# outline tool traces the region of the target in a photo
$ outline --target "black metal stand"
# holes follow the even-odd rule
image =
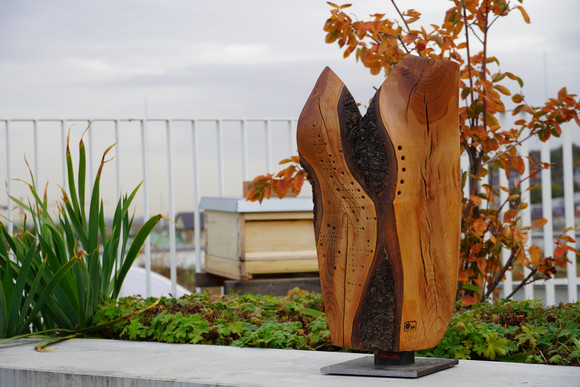
[[[414,351],[407,351],[399,352],[389,351],[385,352],[381,351],[376,351],[374,355],[374,363],[376,366],[389,365],[403,365],[414,364],[415,360]]]
[[[366,356],[361,358],[332,365],[321,368],[321,373],[326,374],[364,376],[392,377],[405,378],[416,378],[450,368],[459,363],[457,359],[421,358],[415,358],[413,351],[397,352],[387,352],[377,351],[374,356]]]

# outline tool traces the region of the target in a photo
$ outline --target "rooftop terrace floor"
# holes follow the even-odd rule
[[[580,367],[571,367],[461,360],[456,367],[416,379],[323,375],[319,372],[322,367],[368,355],[347,353],[245,348],[214,346],[135,342],[94,339],[76,339],[59,343],[49,348],[51,352],[37,353],[33,348],[40,340],[21,340],[0,345],[0,387],[21,386],[81,386],[85,387],[100,386],[172,386],[176,387],[195,386],[316,386],[326,387],[355,386],[359,387],[372,386],[512,386],[516,385],[535,386],[580,386]]]

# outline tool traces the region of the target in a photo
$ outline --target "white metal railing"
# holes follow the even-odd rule
[[[7,218],[13,219],[13,205],[7,195],[25,194],[16,185],[14,179],[25,179],[26,172],[22,154],[33,152],[31,167],[37,182],[42,185],[46,179],[66,187],[66,161],[64,156],[67,132],[75,125],[71,136],[79,138],[85,127],[92,123],[86,139],[89,176],[94,177],[94,165],[99,162],[99,155],[94,155],[115,142],[115,174],[109,185],[115,187],[114,192],[102,192],[112,201],[119,197],[123,189],[130,189],[143,180],[142,193],[139,204],[144,220],[153,212],[160,212],[175,220],[176,209],[186,210],[194,208],[194,233],[195,267],[198,272],[202,269],[202,256],[200,236],[200,200],[202,196],[240,196],[243,181],[275,169],[277,161],[296,153],[296,119],[83,119],[0,119],[0,152],[5,152],[4,165],[0,165],[0,181],[5,181],[7,189],[4,200],[0,194],[0,212],[3,205]],[[563,136],[565,223],[567,228],[575,224],[575,208],[573,184],[572,144],[570,130],[565,130]],[[545,284],[547,304],[555,304],[554,285],[564,281],[567,285],[568,302],[578,301],[576,267],[576,259],[573,253],[569,253],[570,263],[567,268],[567,278],[549,281]],[[548,220],[541,241],[548,251],[552,250],[553,234],[551,187],[551,174],[545,170],[542,174],[543,198],[543,216]],[[176,244],[175,223],[168,222],[171,288],[176,295]],[[148,239],[144,252],[146,274],[145,295],[151,295],[151,243]],[[503,284],[504,294],[510,294],[515,282],[509,271]],[[532,224],[531,205],[521,213],[524,226]],[[549,143],[541,151],[542,162],[550,162]],[[529,202],[528,179],[522,182],[523,200]],[[525,298],[534,298],[534,284],[525,287]],[[504,175],[500,174],[500,185],[510,185]],[[520,151],[526,157],[529,152],[526,142]],[[462,157],[462,170],[467,168],[469,161]],[[156,206],[153,200],[156,196],[162,198],[161,203]],[[499,199],[506,200],[506,194],[501,190]],[[507,252],[503,256],[504,261],[509,256]],[[568,234],[575,238],[574,230]]]
[[[195,264],[196,272],[202,268],[202,260],[200,234],[200,213],[199,204],[202,195],[224,196],[229,195],[241,196],[242,182],[252,176],[272,171],[275,167],[272,162],[296,153],[295,129],[296,119],[82,119],[26,119],[0,120],[0,130],[4,131],[0,146],[0,150],[5,153],[4,166],[0,167],[0,180],[6,181],[5,215],[13,221],[13,205],[9,195],[18,195],[13,178],[24,179],[26,175],[22,154],[29,154],[31,141],[33,155],[31,168],[38,184],[48,177],[53,181],[61,173],[60,185],[67,186],[65,153],[67,132],[71,126],[81,126],[75,135],[79,138],[85,126],[92,125],[85,138],[88,161],[88,174],[94,179],[95,148],[98,144],[102,144],[102,150],[115,142],[115,193],[110,193],[111,199],[120,197],[123,180],[122,176],[128,167],[121,161],[123,155],[130,154],[134,160],[140,158],[141,162],[139,177],[130,187],[142,182],[142,213],[144,220],[150,217],[152,205],[151,201],[152,191],[167,197],[167,204],[157,210],[172,219],[176,217],[174,150],[174,132],[187,130],[191,139],[190,145],[180,155],[181,160],[189,153],[191,186],[186,188],[181,183],[179,191],[188,190],[189,203],[180,203],[182,209],[194,208],[194,232]],[[170,273],[172,293],[176,295],[176,247],[175,224],[169,222]],[[148,238],[144,249],[146,276],[145,293],[148,297],[151,293],[151,242]],[[240,147],[240,155],[234,160],[225,147],[232,144],[232,132],[224,137],[225,127],[234,125],[226,130],[239,132],[234,144]],[[151,178],[151,164],[166,163],[166,176]],[[135,138],[128,140],[133,144],[128,144],[122,137],[123,132],[132,129],[132,135],[139,137],[140,149],[134,149]],[[201,169],[207,168],[210,163],[217,172],[204,178],[204,187],[200,185]],[[159,149],[154,153],[149,151],[156,141],[165,140],[165,151]],[[239,158],[242,165],[237,174],[227,174],[229,168],[240,167]],[[15,137],[25,137],[18,152]],[[42,155],[41,147],[50,148],[50,155]],[[261,142],[262,150],[256,148],[254,142]],[[154,131],[157,139],[151,140],[150,134]],[[112,130],[104,131],[105,126],[112,126]],[[284,146],[273,146],[273,140]],[[56,165],[60,154],[60,168]],[[208,158],[208,147],[213,155]],[[12,232],[12,225],[9,221],[8,226]],[[226,189],[226,178],[230,184]],[[182,140],[179,147],[185,146]]]

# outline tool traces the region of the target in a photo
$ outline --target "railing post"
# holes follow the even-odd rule
[[[61,126],[61,131],[62,163],[62,187],[66,189],[68,181],[67,177],[66,158],[66,121],[64,120],[60,120]]]
[[[543,227],[544,256],[551,256],[553,251],[553,228],[552,205],[551,180],[551,168],[541,170],[542,194],[542,216],[548,221]],[[555,294],[554,283],[552,279],[545,281],[546,304],[551,306],[555,304]],[[551,164],[550,153],[550,148],[549,141],[541,143],[541,161],[548,164]]]
[[[527,176],[522,176],[522,180],[520,184],[521,190],[521,201],[525,203],[530,203],[530,193],[528,189],[530,185],[529,179],[524,178]],[[527,157],[529,156],[529,147],[528,142],[523,142],[520,151],[520,156],[523,158],[524,168],[529,177],[529,161]],[[522,227],[531,227],[531,206],[529,206],[522,210]],[[524,285],[524,293],[526,299],[534,299],[534,289],[533,284]],[[530,236],[525,244],[525,248],[528,250],[532,243],[531,231]],[[529,274],[530,270],[525,266],[523,269],[523,277],[525,278]]]
[[[296,143],[296,136],[293,135],[293,129],[292,120],[288,120],[287,123],[288,129],[288,133],[289,139],[288,137],[289,151],[289,156],[296,154],[297,150]]]
[[[193,178],[193,189],[194,211],[194,233],[195,255],[195,269],[196,273],[201,273],[201,245],[200,230],[201,224],[200,219],[199,180],[198,168],[199,164],[198,153],[198,143],[196,121],[192,119],[191,124],[192,134]],[[201,288],[196,284],[196,291],[200,293]]]
[[[39,165],[38,158],[39,160],[38,141],[38,124],[37,120],[33,120],[33,136],[34,158],[34,175],[35,183],[40,185],[39,186],[39,187],[43,185],[40,179],[39,170]]]
[[[13,232],[13,210],[12,201],[10,197],[12,193],[12,186],[10,172],[10,121],[7,119],[5,129],[5,147],[6,171],[7,205],[7,211],[8,219],[7,230],[11,235]]]
[[[141,140],[142,166],[143,186],[144,199],[143,216],[144,223],[149,217],[149,213],[148,170],[148,149],[147,122],[144,118],[140,120]],[[146,297],[151,297],[151,242],[149,236],[145,242],[145,257],[146,279]]]
[[[176,251],[175,218],[175,207],[174,202],[173,181],[172,153],[171,127],[170,120],[166,120],[166,138],[167,146],[166,150],[167,152],[168,182],[169,218],[172,220],[168,222],[169,232],[170,256],[170,267],[171,289],[172,294],[175,298],[177,294]]]
[[[217,147],[218,169],[218,191],[220,197],[224,196],[224,173],[223,150],[223,138],[221,120],[216,120],[216,129]]]
[[[245,120],[241,120],[241,144],[242,150],[241,148],[242,154],[242,172],[243,180],[246,181],[249,179],[248,175],[248,171],[247,148],[247,137],[246,124],[246,120],[244,119]]]
[[[87,124],[88,132],[88,146],[89,174],[88,178],[89,186],[89,192],[92,192],[93,186],[93,180],[95,176],[94,174],[94,170],[93,143],[93,135],[92,133],[93,131],[91,127],[93,122],[92,120],[88,120]]]
[[[513,289],[512,272],[508,270],[505,274],[505,278],[503,281],[503,291],[504,297],[512,293]],[[498,172],[499,174],[499,185],[505,187],[509,192],[509,181],[506,175],[505,171],[500,169]],[[502,264],[506,265],[511,255],[509,250],[502,247]],[[508,200],[509,194],[503,190],[500,189],[500,205],[504,203]]]
[[[270,124],[270,120],[266,120],[264,121],[265,127],[265,135],[266,157],[266,170],[269,174],[272,170],[271,165],[271,135]]]
[[[115,118],[114,122],[114,126],[115,146],[115,154],[116,176],[116,190],[117,198],[121,198],[121,179],[120,175],[121,175],[120,149],[119,142],[120,144],[119,129],[119,120]]]
[[[574,191],[573,168],[571,128],[563,131],[563,167],[564,189],[565,211],[565,228],[571,228],[575,227],[575,208]],[[568,251],[567,254],[569,261],[566,268],[567,274],[567,280],[568,302],[572,303],[578,301],[577,278],[576,269],[576,256],[574,252]],[[574,230],[570,230],[565,233],[571,238],[576,239]],[[567,244],[576,247],[575,243],[567,242]]]
[[[470,182],[469,172],[470,170],[470,163],[469,158],[464,152],[464,154],[460,156],[460,160],[461,178],[462,178],[464,173],[467,172],[467,175],[463,189],[463,196],[469,200],[470,190],[469,186]]]

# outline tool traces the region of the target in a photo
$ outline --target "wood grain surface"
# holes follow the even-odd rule
[[[313,186],[315,235],[322,291],[334,345],[363,350],[404,351],[433,347],[440,340],[449,322],[455,298],[459,249],[461,200],[459,166],[458,87],[458,66],[452,62],[419,58],[408,54],[395,68],[377,92],[363,118],[350,93],[339,78],[327,67],[322,72],[299,117],[297,139],[301,161]]]

